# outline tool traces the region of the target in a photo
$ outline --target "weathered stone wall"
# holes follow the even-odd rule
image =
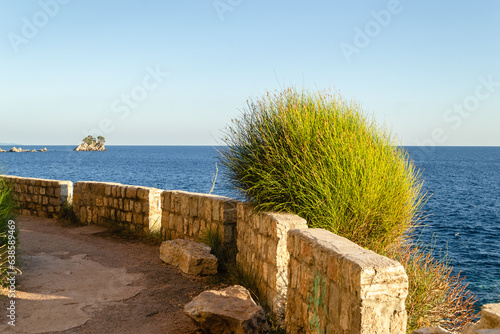
[[[288,265],[289,255],[287,249],[287,233],[289,229],[307,228],[306,221],[296,215],[283,213],[254,213],[250,205],[239,202],[237,208],[237,247],[238,251],[237,258],[237,264],[255,278],[261,295],[268,304],[273,312],[281,319],[284,315],[287,294],[288,274]]]
[[[219,233],[224,243],[232,243],[235,239],[237,201],[229,198],[220,196],[179,191],[163,191],[161,196],[162,198],[162,213],[161,226],[164,239],[172,239],[183,238],[198,241],[209,230]]]
[[[83,223],[90,224],[114,224],[128,227],[132,230],[141,233],[159,232],[161,221],[161,190],[154,188],[124,185],[116,183],[88,182],[76,182],[74,185],[73,206],[74,212],[78,220]]]
[[[179,238],[199,240],[207,230],[218,231],[225,243],[236,245],[238,252],[236,258],[238,265],[255,279],[262,299],[280,319],[286,318],[287,333],[395,333],[406,332],[406,313],[404,304],[408,291],[407,277],[402,266],[396,262],[360,247],[348,240],[321,229],[308,229],[305,220],[295,215],[283,213],[254,213],[250,205],[224,197],[178,191],[163,191],[159,189],[102,182],[75,182],[74,187],[70,181],[57,181],[4,176],[5,180],[12,185],[22,214],[52,217],[73,197],[74,212],[79,221],[88,224],[113,224],[129,228],[140,233],[161,232],[164,239],[174,239]]]
[[[5,175],[1,175],[7,185],[11,186],[13,190],[13,194],[18,204],[18,213],[25,215],[30,215],[42,217],[54,218],[61,210],[64,204],[71,201],[73,183],[70,181],[65,181],[29,178]]]
[[[288,249],[290,253],[289,270],[288,274],[289,280],[286,315],[287,333],[405,333],[407,317],[405,307],[405,300],[408,293],[408,279],[403,267],[397,262],[363,248],[344,238],[322,229],[289,230],[288,239]]]

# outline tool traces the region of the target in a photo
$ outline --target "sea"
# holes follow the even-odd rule
[[[435,255],[449,262],[455,272],[464,276],[469,289],[478,297],[478,305],[500,302],[500,147],[405,147],[414,163],[421,170],[425,190],[429,196],[424,208],[424,219],[415,234],[416,242],[428,246]],[[154,187],[167,190],[183,190],[192,192],[209,193],[241,199],[239,194],[224,179],[223,167],[218,161],[220,147],[204,146],[107,146],[107,152],[73,152],[74,146],[46,146],[48,152],[26,153],[0,153],[0,166],[5,174],[27,177],[75,181],[100,181]],[[23,146],[23,149],[41,149],[45,146]]]

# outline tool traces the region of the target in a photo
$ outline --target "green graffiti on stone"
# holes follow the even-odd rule
[[[319,311],[322,308],[325,315],[327,312],[327,308],[325,303],[326,293],[326,285],[322,275],[319,272],[315,275],[312,288],[309,290],[308,301],[308,313],[311,314],[309,323],[310,325],[310,329],[314,332],[321,334],[325,334],[325,329],[321,327]]]

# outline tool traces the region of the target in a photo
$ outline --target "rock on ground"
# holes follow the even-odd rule
[[[208,333],[219,334],[267,333],[269,329],[266,319],[264,310],[253,301],[248,290],[241,286],[232,286],[225,289],[217,291],[211,290],[203,292],[186,305],[184,309],[186,314],[190,317],[204,330]]]
[[[482,306],[481,315],[482,315],[480,323],[480,328],[491,329],[500,329],[500,303],[496,303],[498,304],[486,304]]]
[[[205,244],[183,239],[174,239],[176,240],[164,241],[160,247],[160,259],[166,263],[176,266],[184,273],[192,275],[215,275],[217,272],[217,259],[214,255],[210,253],[211,248]]]

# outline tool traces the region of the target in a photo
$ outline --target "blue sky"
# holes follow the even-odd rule
[[[220,140],[222,129],[241,112],[246,100],[283,87],[338,90],[345,98],[354,100],[380,123],[391,129],[403,145],[500,145],[500,19],[500,2],[492,0],[476,1],[359,1],[163,0],[67,0],[15,1],[0,0],[0,129],[0,143],[38,144],[49,145],[62,144],[75,145],[90,132],[104,135],[109,145],[214,145]]]

